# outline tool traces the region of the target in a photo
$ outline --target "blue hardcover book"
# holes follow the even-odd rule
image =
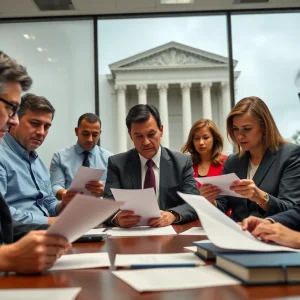
[[[216,258],[216,253],[220,252],[221,253],[238,253],[245,252],[247,251],[242,251],[226,249],[222,248],[216,246],[210,242],[201,243],[197,242],[192,243],[197,246],[197,250],[196,254],[202,258],[206,260],[211,260]]]
[[[260,253],[233,253],[229,254],[223,253],[217,253],[216,266],[217,267],[242,281],[246,284],[271,284],[294,283],[300,283],[300,253],[296,252],[282,252],[264,253],[258,252]]]

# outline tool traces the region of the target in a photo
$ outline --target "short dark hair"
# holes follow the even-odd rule
[[[101,121],[99,117],[95,114],[91,113],[86,113],[82,115],[81,115],[78,120],[77,127],[79,127],[82,121],[85,120],[90,123],[94,123],[99,122],[100,126],[101,129]]]
[[[24,95],[23,95],[21,99],[20,110],[19,108],[18,115],[20,120],[25,114],[26,114],[28,110],[33,111],[43,111],[47,112],[52,113],[52,120],[53,118],[55,113],[55,109],[54,108],[51,104],[45,97],[36,95],[34,94],[28,93]]]
[[[0,94],[5,93],[6,91],[6,86],[8,82],[12,81],[20,83],[21,87],[23,91],[26,91],[30,88],[32,84],[32,80],[30,76],[28,74],[26,68],[21,65],[15,60],[10,57],[2,51],[0,49]]]
[[[152,105],[146,104],[139,104],[134,106],[130,109],[126,118],[126,125],[129,131],[130,129],[131,131],[131,124],[134,123],[143,123],[150,119],[151,114],[155,119],[158,127],[159,129],[161,126],[161,122],[160,115],[156,107]]]

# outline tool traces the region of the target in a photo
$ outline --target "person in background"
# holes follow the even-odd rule
[[[101,122],[98,116],[92,113],[86,113],[79,117],[77,126],[75,129],[75,133],[78,139],[76,144],[65,148],[57,152],[53,155],[50,167],[52,190],[57,199],[61,200],[63,195],[66,194],[69,187],[79,167],[83,166],[106,170],[99,181],[92,181],[87,184],[86,187],[92,194],[97,197],[102,196],[107,174],[108,157],[113,154],[102,148],[97,145],[101,135]]]
[[[75,194],[70,192],[63,196],[62,201],[58,201],[52,192],[49,171],[37,154],[36,149],[42,145],[50,129],[54,115],[55,110],[49,101],[44,97],[31,94],[27,94],[22,97],[19,112],[18,110],[19,126],[13,126],[5,136],[0,147],[0,191],[4,197],[10,208],[12,218],[23,223],[53,224],[57,216],[71,200]]]
[[[249,216],[266,217],[285,211],[293,207],[300,198],[300,146],[285,141],[281,135],[267,106],[260,98],[252,96],[244,98],[237,103],[227,117],[227,128],[228,134],[236,147],[237,153],[230,155],[226,161],[224,167],[223,174],[234,173],[241,179],[232,184],[230,189],[240,195],[240,197],[222,196],[218,196],[220,191],[217,187],[211,186],[202,191],[202,195],[206,197],[210,202],[224,212],[232,208],[231,218],[235,221],[240,222]]]
[[[184,153],[190,154],[193,162],[194,177],[207,177],[221,175],[223,171],[225,161],[227,157],[226,155],[222,154],[223,146],[223,138],[221,134],[213,121],[206,119],[201,119],[196,121],[191,128],[187,141],[184,145],[181,150]],[[197,182],[199,189],[201,195],[201,184]]]
[[[65,238],[57,236],[53,236],[45,235],[45,231],[40,229],[44,229],[48,227],[47,225],[31,224],[23,224],[12,220],[10,211],[1,193],[0,194],[0,272],[14,272],[30,274],[40,272],[52,267],[57,258],[64,254],[70,246]],[[29,89],[32,83],[32,80],[27,73],[26,69],[0,50],[0,144],[8,129],[17,126],[19,122],[17,112],[20,104],[21,92]],[[40,231],[32,231],[28,233],[31,229]],[[17,242],[13,242],[19,239]]]
[[[110,188],[127,189],[155,188],[155,190],[161,214],[160,218],[154,218],[149,221],[149,226],[158,227],[167,226],[172,224],[189,222],[199,219],[194,209],[181,199],[177,192],[178,191],[189,194],[193,194],[200,195],[195,181],[193,177],[193,172],[191,158],[184,154],[172,151],[160,145],[161,138],[163,134],[163,128],[158,110],[152,105],[139,104],[131,108],[128,113],[126,120],[126,125],[130,136],[134,144],[135,148],[123,153],[111,156],[108,162],[108,170],[107,179],[104,192],[104,198],[114,199]],[[140,222],[141,216],[134,215],[134,211],[119,211],[114,217],[109,219],[106,223],[112,225],[123,227],[130,227],[134,226]]]

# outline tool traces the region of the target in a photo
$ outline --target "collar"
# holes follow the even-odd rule
[[[20,157],[32,160],[34,160],[38,158],[38,155],[36,151],[31,151],[30,153],[21,146],[10,134],[10,133],[7,132],[4,137],[4,139],[9,148],[16,154]]]
[[[161,150],[161,146],[160,146],[156,154],[151,158],[153,161],[156,167],[159,169],[160,167]],[[147,159],[141,155],[139,153],[140,160],[143,167],[145,167],[146,163],[149,160]]]
[[[82,154],[85,150],[80,146],[78,142],[75,144],[75,150],[78,155]],[[97,154],[95,153],[97,145],[93,148],[93,149],[88,152],[91,152],[89,153],[93,155]]]

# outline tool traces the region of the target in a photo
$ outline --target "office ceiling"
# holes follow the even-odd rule
[[[160,4],[160,0],[71,0],[74,6],[74,10],[50,11],[40,11],[39,9],[33,0],[0,0],[0,19],[7,18],[35,17],[54,16],[67,16],[90,15],[128,14],[149,13],[157,13],[178,12],[185,11],[189,12],[198,11],[207,11],[238,10],[284,8],[300,8],[300,0],[269,0],[269,2],[259,3],[236,4],[234,3],[245,0],[194,0],[193,4],[170,5],[165,4],[165,5]],[[251,0],[257,3],[257,0]],[[48,0],[55,2],[56,0]]]

